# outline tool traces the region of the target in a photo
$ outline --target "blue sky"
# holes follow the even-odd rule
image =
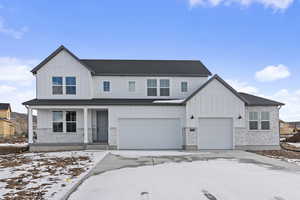
[[[195,59],[200,60],[214,73],[218,74],[239,90],[279,100],[287,104],[282,110],[281,117],[285,120],[300,120],[300,61],[299,57],[300,47],[300,8],[298,0],[186,0],[142,1],[138,0],[126,1],[90,1],[79,0],[75,1],[39,0],[0,0],[0,101],[11,101],[14,110],[24,112],[25,110],[19,103],[34,97],[34,79],[28,71],[36,64],[47,56],[62,43],[80,58],[111,58],[134,59]]]

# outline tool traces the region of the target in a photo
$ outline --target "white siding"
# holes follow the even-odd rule
[[[245,127],[245,107],[244,102],[235,95],[233,93],[217,80],[216,79],[211,82],[198,93],[187,102],[186,107],[186,111],[187,127],[198,127],[198,122],[197,124],[199,118],[233,118],[233,127]],[[189,119],[193,115],[195,119]],[[243,119],[237,119],[240,115]]]
[[[75,59],[67,52],[63,50],[58,54],[54,57],[40,69],[38,71],[36,75],[37,87],[37,98],[40,99],[87,99],[92,97],[92,79],[90,71],[86,67],[81,64]],[[52,76],[76,76],[76,82],[77,86],[76,91],[76,95],[65,95],[65,91],[63,95],[52,95]]]
[[[200,87],[203,83],[207,81],[207,77],[149,77],[127,76],[93,76],[93,83],[94,87],[93,94],[94,98],[183,98],[187,96]],[[159,79],[170,79],[170,96],[165,97],[157,96],[155,97],[151,96],[147,96],[147,79],[158,79],[158,91],[159,89]],[[103,92],[103,81],[110,81],[110,92]],[[188,81],[188,92],[181,92],[181,81]],[[135,92],[129,92],[128,87],[128,81],[135,81]]]

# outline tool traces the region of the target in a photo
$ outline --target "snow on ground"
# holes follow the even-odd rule
[[[0,143],[0,147],[27,147],[28,145],[28,143],[13,143],[15,144],[9,143]]]
[[[0,199],[13,199],[18,197],[22,199],[59,199],[81,178],[90,171],[90,169],[106,155],[106,152],[94,151],[70,151],[68,152],[35,153],[32,153],[0,155]]]
[[[70,198],[70,200],[80,200],[84,199],[95,200],[101,199],[110,200],[115,200],[119,199],[126,200],[164,200],[168,199],[177,200],[206,200],[210,199],[227,200],[251,200],[255,199],[276,200],[299,200],[300,192],[299,188],[300,178],[300,174],[277,170],[272,170],[265,166],[261,166],[249,163],[240,163],[236,160],[217,159],[217,160],[200,161],[176,163],[169,163],[152,166],[146,166],[134,168],[127,168],[103,173],[99,175],[93,176],[84,182]]]
[[[119,155],[124,157],[135,158],[143,156],[180,156],[184,155],[201,154],[210,154],[210,152],[193,152],[175,151],[166,151],[168,150],[160,151],[146,151],[140,150],[142,151],[137,151],[131,150],[133,151],[127,150],[120,150],[116,151],[111,151],[109,152],[115,155]]]
[[[296,147],[300,147],[300,143],[288,143],[288,144],[293,146]]]

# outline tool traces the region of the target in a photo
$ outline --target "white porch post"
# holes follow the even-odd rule
[[[28,140],[29,144],[32,144],[33,142],[33,123],[32,112],[32,108],[28,107]]]
[[[86,108],[84,108],[84,143],[87,144],[88,142],[88,109]]]

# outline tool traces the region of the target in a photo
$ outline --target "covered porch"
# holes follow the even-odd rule
[[[28,139],[30,146],[36,148],[30,148],[41,150],[48,146],[50,151],[52,147],[59,148],[60,146],[67,150],[70,149],[117,149],[116,134],[116,128],[109,126],[109,108],[102,106],[28,106]],[[33,128],[33,112],[37,113],[37,124],[36,128]]]

